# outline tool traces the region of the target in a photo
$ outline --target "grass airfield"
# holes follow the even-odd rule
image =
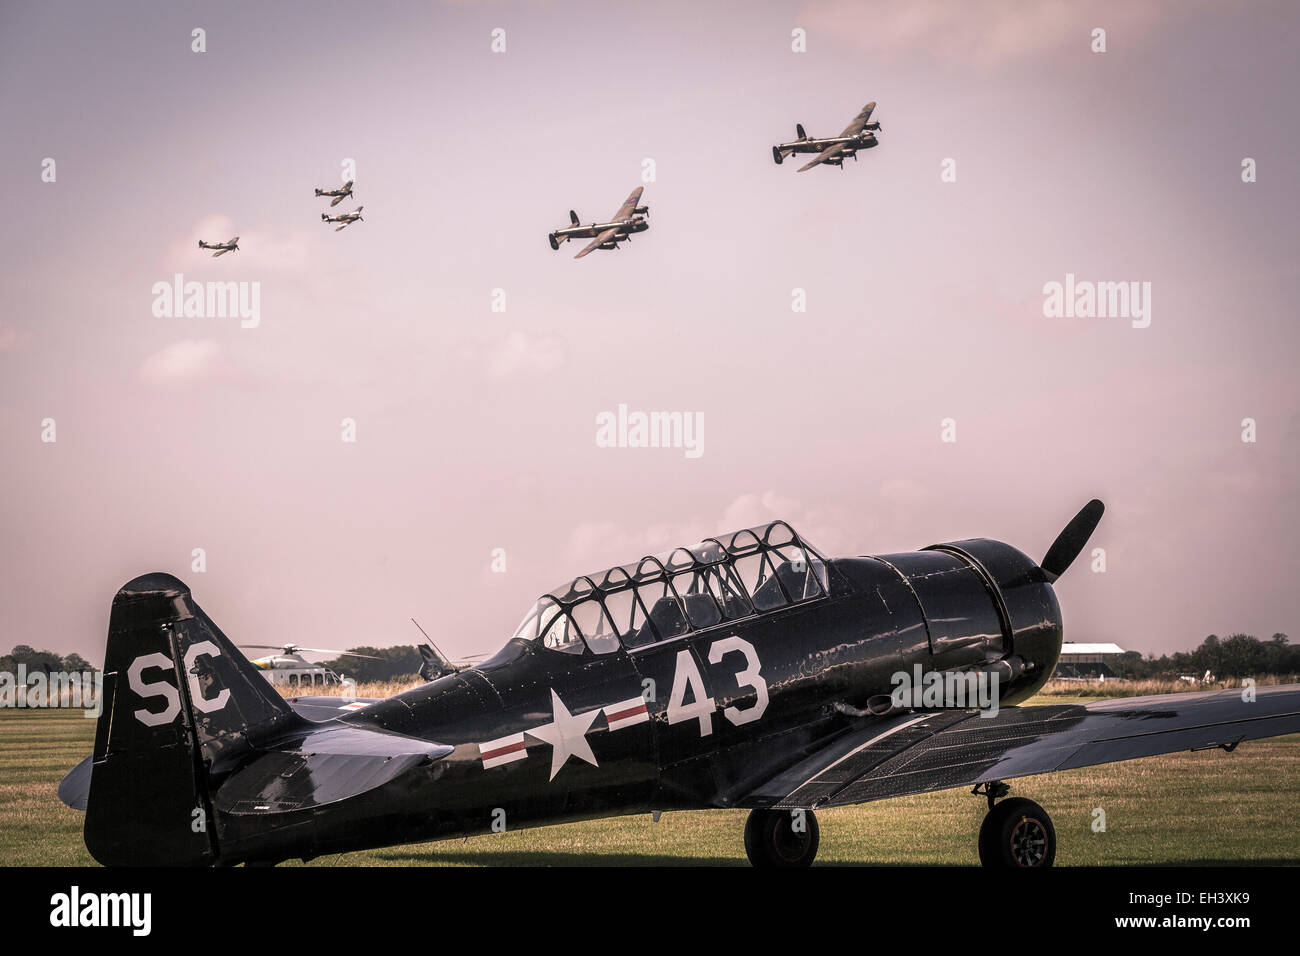
[[[1300,735],[1245,742],[1232,754],[1214,751],[1170,755],[1013,780],[1011,794],[1033,798],[1051,814],[1058,836],[1057,866],[1200,865],[1294,865],[1300,862],[1300,820],[1291,812],[1300,788]],[[657,823],[641,815],[322,857],[306,865],[391,866],[748,865],[742,845],[746,811],[666,812]],[[95,866],[82,841],[83,814],[60,803],[55,792],[63,774],[91,751],[95,722],[71,710],[0,710],[0,866]],[[986,808],[984,800],[958,789],[818,812],[821,834],[818,865],[978,865],[976,834]],[[1105,810],[1105,832],[1093,832],[1094,809]],[[1030,703],[1067,703],[1076,699],[1055,694]]]

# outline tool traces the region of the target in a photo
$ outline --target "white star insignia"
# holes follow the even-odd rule
[[[525,731],[528,735],[550,744],[553,749],[550,779],[553,780],[570,755],[577,757],[594,766],[599,766],[585,735],[600,712],[600,708],[576,715],[571,713],[555,691],[551,689],[553,708],[553,719],[550,723]]]

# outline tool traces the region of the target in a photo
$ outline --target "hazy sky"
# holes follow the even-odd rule
[[[976,535],[1007,541],[1037,558],[1088,497],[1104,499],[1105,574],[1080,559],[1058,586],[1068,637],[1158,653],[1192,647],[1208,633],[1300,634],[1296,404],[1297,8],[1284,3],[615,3],[351,4],[6,3],[0,9],[0,167],[6,192],[0,306],[0,651],[24,642],[101,661],[110,601],[120,584],[150,569],[175,572],[233,641],[345,647],[415,642],[414,615],[449,654],[496,650],[536,595],[577,574],[780,516],[830,555],[888,553]],[[545,241],[575,207],[585,222],[611,215],[649,160],[650,230],[623,249],[574,260]],[[619,406],[704,414],[704,451],[596,447],[596,415]],[[1044,285],[1072,273],[1082,280],[1150,282],[1150,327],[1121,318],[1044,318]],[[153,286],[184,278],[260,283],[260,320],[155,317]],[[803,123],[811,135],[835,135],[871,99],[882,144],[842,170],[773,164],[769,149]],[[335,234],[312,188],[337,184],[345,158],[356,160],[355,199],[366,220]],[[213,259],[195,244],[237,236],[241,251]],[[1242,183],[1243,157],[1257,161],[1258,182]],[[507,572],[491,571],[492,548],[505,548]],[[1094,27],[1106,28],[1106,53],[1091,52]],[[806,30],[807,53],[791,52],[793,29]],[[206,53],[191,52],[193,28],[206,30]],[[1256,420],[1257,442],[1242,442],[1242,419]],[[341,441],[343,418],[356,420],[356,443]],[[957,442],[941,442],[943,419],[955,419]],[[191,570],[192,549],[206,549],[206,572]],[[791,311],[794,288],[806,290],[807,312]],[[505,29],[505,53],[492,52],[492,30]]]

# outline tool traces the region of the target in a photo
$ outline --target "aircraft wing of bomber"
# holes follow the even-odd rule
[[[745,851],[756,866],[803,866],[813,862],[820,837],[815,810],[967,786],[989,803],[977,844],[985,866],[1036,868],[1053,864],[1057,840],[1048,814],[1030,799],[1007,796],[1009,779],[1184,750],[1233,749],[1244,740],[1300,732],[1300,684],[1070,704],[1022,706],[1050,678],[1061,649],[1063,623],[1053,584],[1083,550],[1104,509],[1093,500],[1070,521],[1039,563],[1007,544],[982,537],[937,544],[915,552],[827,560],[784,521],[747,529],[572,580],[541,596],[498,654],[382,701],[280,697],[171,574],[153,573],[127,583],[113,601],[94,754],[66,775],[58,794],[68,805],[86,809],[84,840],[95,860],[111,865],[262,863],[490,832],[503,816],[508,829],[613,815],[691,809],[746,808]],[[207,828],[191,827],[195,812],[205,814]]]

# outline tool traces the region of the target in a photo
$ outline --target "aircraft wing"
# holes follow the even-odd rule
[[[640,200],[644,187],[637,187],[627,198],[619,209],[612,218],[611,221],[617,221],[629,218],[633,213]]]
[[[612,239],[617,233],[616,229],[612,228],[606,230],[593,239],[591,243],[574,256],[575,259],[584,257],[600,245]],[[639,195],[639,189],[635,195]]]
[[[856,135],[861,132],[870,119],[870,117],[876,105],[874,100],[865,106],[855,117],[840,135],[845,137]]]
[[[797,170],[801,172],[811,168],[837,155],[845,149],[844,144],[835,144],[822,151],[812,160]]]
[[[213,253],[213,257],[218,257],[228,252],[233,251],[230,249],[222,249]]]
[[[869,721],[736,799],[737,806],[813,809],[847,805],[1181,751],[1221,748],[1231,751],[1240,741],[1300,732],[1300,684],[1256,688],[1256,701],[1244,702],[1240,690],[1113,699],[1094,703],[1003,708],[993,717],[981,717],[975,710],[913,713]]]
[[[337,206],[345,197],[342,193],[333,199],[329,205],[332,207]]]

